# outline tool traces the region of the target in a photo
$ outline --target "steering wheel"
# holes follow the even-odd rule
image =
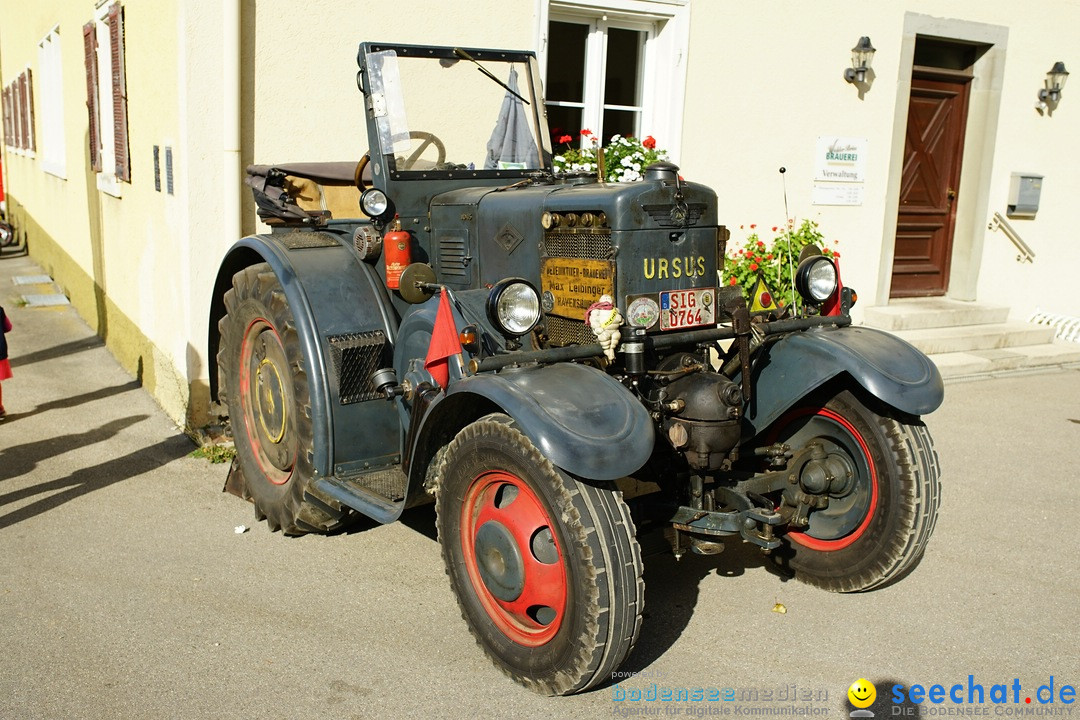
[[[446,156],[446,150],[442,141],[432,133],[421,131],[410,131],[409,135],[410,139],[418,139],[423,140],[419,147],[410,154],[408,158],[398,164],[397,170],[406,170],[411,169],[423,153],[430,145],[434,145],[437,149],[438,155],[435,165],[440,166],[445,162]]]

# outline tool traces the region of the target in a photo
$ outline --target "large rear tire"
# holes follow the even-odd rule
[[[504,414],[489,415],[464,428],[448,446],[439,470],[436,505],[438,534],[447,571],[465,620],[478,643],[497,666],[518,683],[545,695],[566,695],[606,681],[631,651],[640,629],[644,599],[641,556],[629,510],[613,484],[589,485],[557,469]]]
[[[852,471],[852,483],[841,492],[834,492],[827,508],[810,511],[808,527],[802,532],[787,532],[784,545],[774,556],[793,571],[797,579],[836,592],[853,592],[874,589],[906,575],[920,560],[935,526],[940,502],[940,468],[931,436],[921,421],[902,416],[886,408],[876,411],[846,389],[823,403],[810,403],[786,413],[768,435],[771,440],[785,442],[796,450],[815,440]]]
[[[311,412],[308,383],[294,320],[282,286],[268,264],[262,263],[244,269],[233,276],[233,287],[223,296],[227,313],[219,322],[221,339],[218,357],[220,392],[227,404],[246,497],[254,502],[257,519],[265,518],[271,530],[297,535],[309,532],[326,532],[341,525],[346,512],[307,493],[313,476]]]

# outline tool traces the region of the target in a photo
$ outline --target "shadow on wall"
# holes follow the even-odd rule
[[[106,306],[105,273],[105,265],[100,191],[97,187],[97,174],[92,167],[89,151],[89,128],[84,136],[83,146],[86,175],[85,185],[87,196],[88,228],[92,259],[92,274],[98,335],[104,340],[108,341],[108,314]]]
[[[210,410],[210,394],[208,374],[200,354],[192,344],[188,342],[186,352],[186,376],[188,380],[188,422],[190,427],[195,428],[203,427],[212,421]]]

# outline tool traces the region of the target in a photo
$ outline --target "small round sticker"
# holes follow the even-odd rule
[[[627,311],[627,318],[630,324],[637,327],[650,328],[658,322],[660,311],[658,303],[650,297],[639,297],[631,302]]]

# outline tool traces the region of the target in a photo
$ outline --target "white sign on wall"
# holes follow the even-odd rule
[[[829,136],[820,136],[817,141],[814,168],[814,185],[811,202],[816,205],[861,205],[863,201],[867,150],[867,138]]]

